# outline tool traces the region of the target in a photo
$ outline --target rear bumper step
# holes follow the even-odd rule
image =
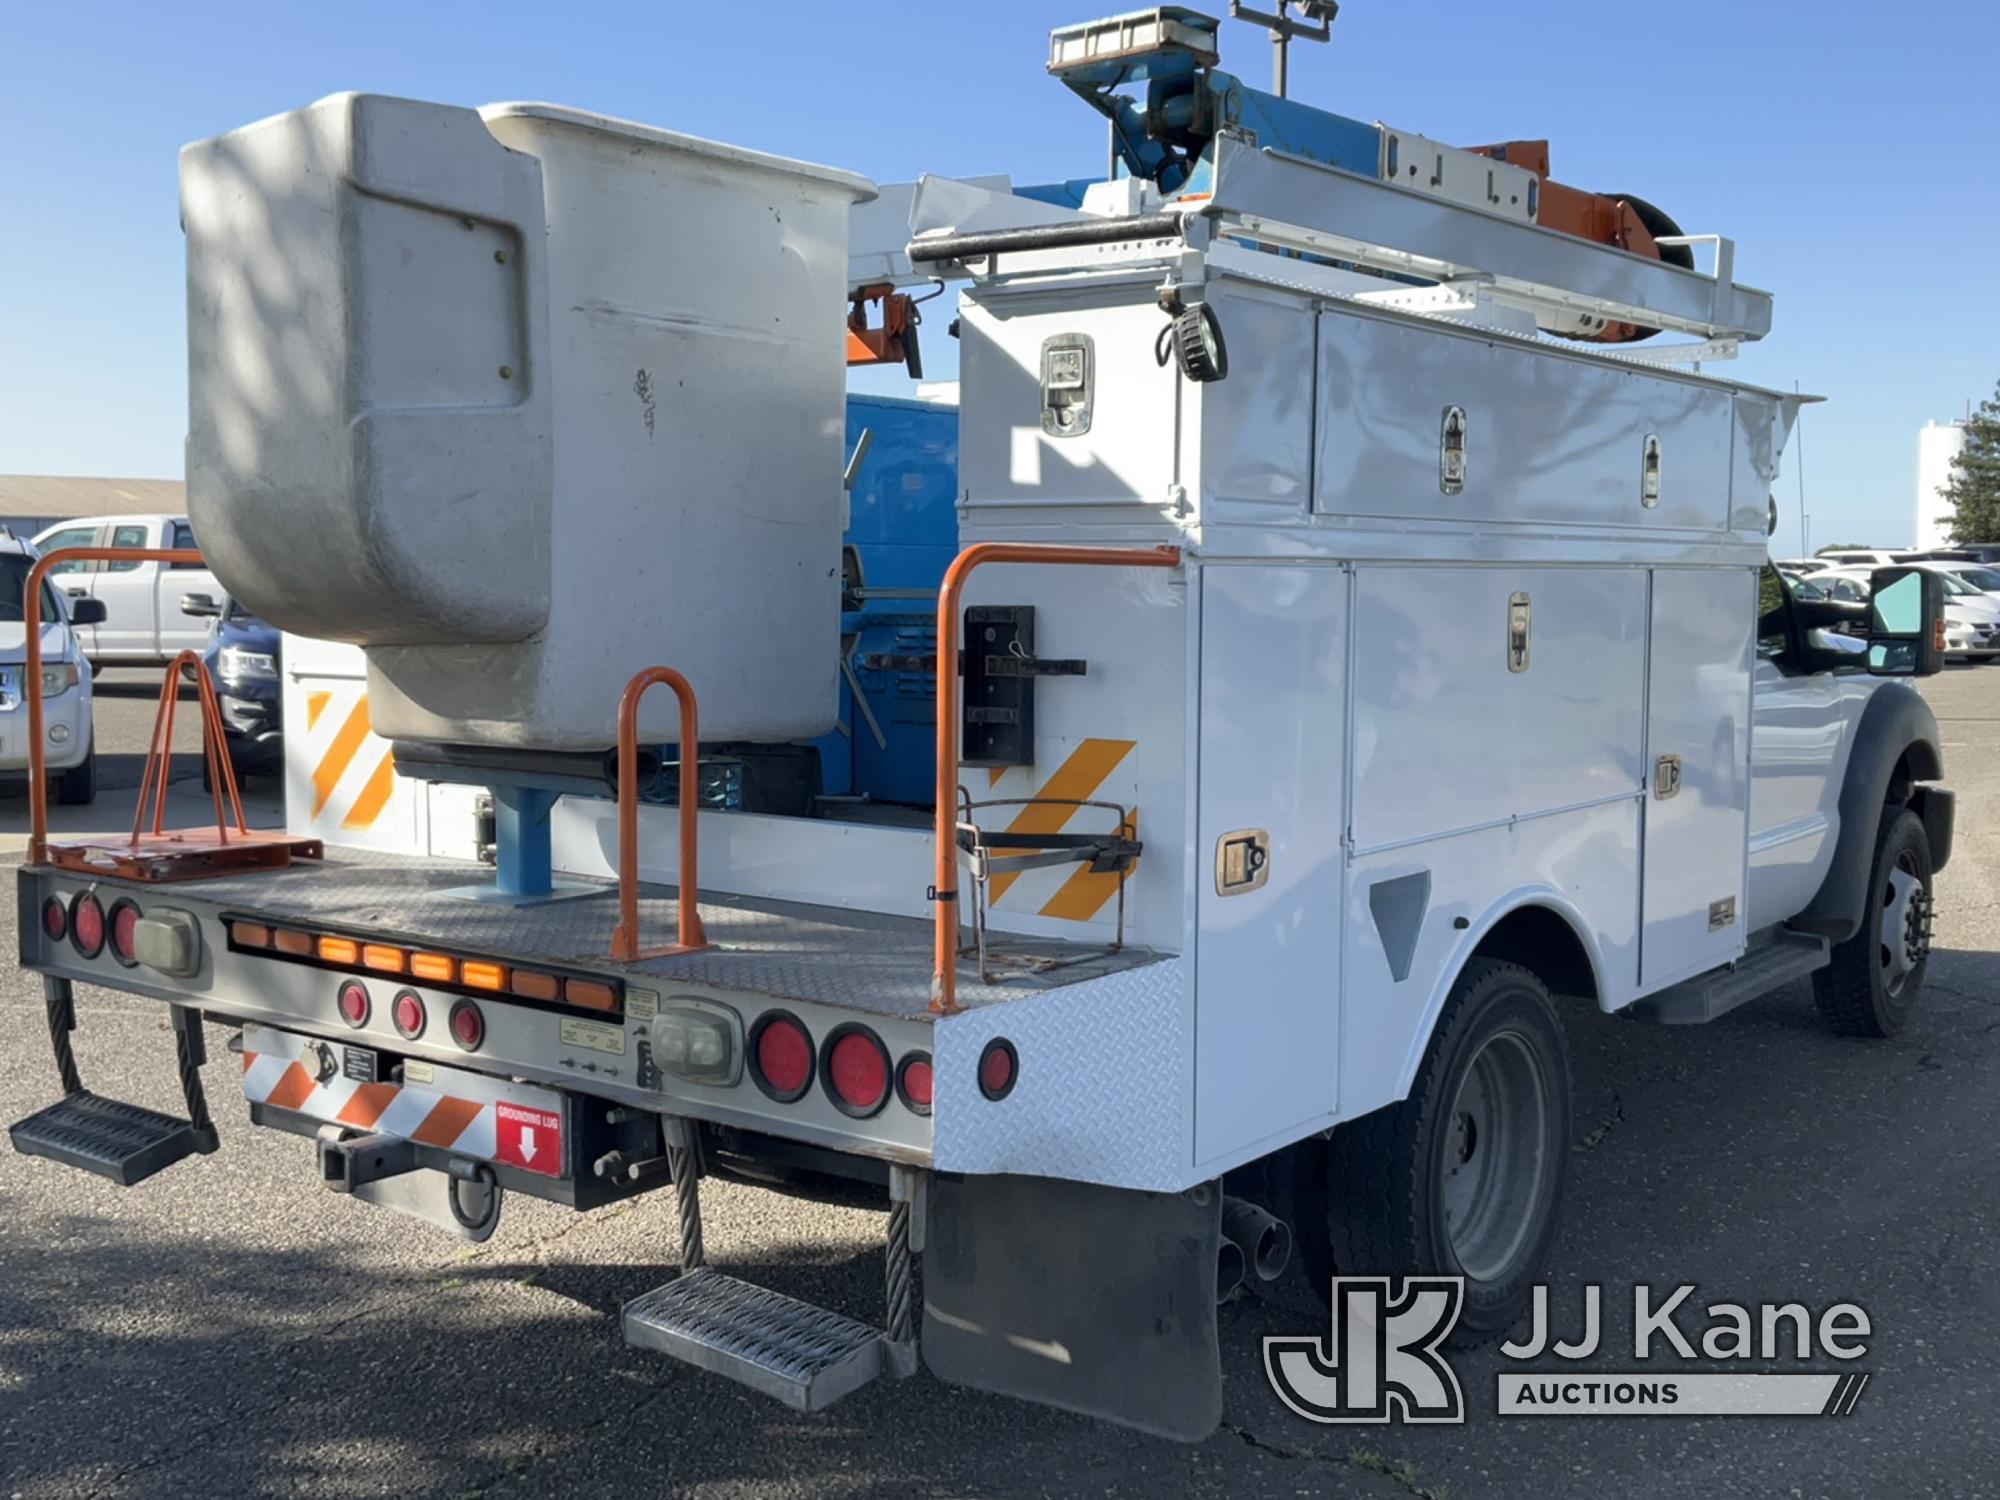
[[[10,1127],[13,1149],[24,1155],[40,1156],[132,1186],[190,1154],[215,1152],[218,1141],[213,1127],[197,1128],[191,1121],[80,1090]]]
[[[914,1346],[895,1346],[880,1329],[702,1266],[626,1303],[622,1314],[626,1343],[665,1353],[698,1368],[726,1376],[803,1412],[819,1411],[884,1374],[901,1375],[914,1372]]]

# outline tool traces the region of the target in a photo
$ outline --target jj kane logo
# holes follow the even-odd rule
[[[1663,1295],[1644,1283],[1632,1291],[1631,1358],[1640,1369],[1608,1372],[1573,1368],[1604,1349],[1603,1291],[1598,1285],[1583,1288],[1581,1327],[1573,1339],[1555,1338],[1551,1328],[1548,1289],[1535,1287],[1528,1334],[1498,1347],[1508,1361],[1572,1361],[1571,1367],[1504,1370],[1497,1375],[1496,1410],[1501,1415],[1847,1415],[1854,1410],[1871,1376],[1861,1371],[1743,1369],[1741,1363],[1850,1362],[1864,1357],[1872,1330],[1867,1313],[1854,1303],[1835,1303],[1816,1314],[1800,1302],[1691,1306],[1696,1286],[1682,1283]],[[1442,1352],[1464,1305],[1462,1278],[1410,1277],[1395,1286],[1386,1278],[1338,1277],[1332,1281],[1330,1337],[1267,1337],[1263,1343],[1266,1375],[1280,1400],[1298,1415],[1316,1423],[1461,1423],[1466,1405],[1457,1376]],[[1680,1362],[1710,1361],[1709,1367],[1691,1371]]]

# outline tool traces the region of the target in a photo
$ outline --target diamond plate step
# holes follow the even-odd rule
[[[189,1121],[153,1110],[79,1091],[11,1126],[10,1137],[17,1153],[40,1156],[107,1177],[123,1186],[132,1186],[190,1154],[213,1152],[218,1144],[213,1129],[197,1130]]]
[[[683,1362],[728,1377],[805,1412],[819,1411],[886,1372],[888,1341],[881,1330],[703,1266],[625,1304],[622,1323],[627,1344],[667,1353]]]

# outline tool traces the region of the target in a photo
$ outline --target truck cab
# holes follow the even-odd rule
[[[82,648],[93,662],[103,665],[142,665],[164,663],[183,649],[201,650],[209,633],[203,623],[182,613],[183,598],[191,592],[220,593],[219,585],[205,565],[127,560],[67,562],[50,571],[54,584],[73,600],[94,599],[105,607],[103,623],[78,627]],[[154,514],[95,517],[65,521],[45,530],[34,539],[42,554],[65,548],[195,549],[194,535],[186,516]]]

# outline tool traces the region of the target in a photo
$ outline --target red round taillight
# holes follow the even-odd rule
[[[857,1024],[837,1026],[824,1043],[821,1071],[824,1089],[836,1108],[850,1116],[864,1118],[878,1113],[886,1103],[890,1087],[890,1060],[885,1046],[873,1032]]]
[[[483,1015],[477,1005],[469,1000],[462,999],[454,1003],[449,1014],[449,1028],[454,1041],[462,1050],[473,1051],[483,1043],[485,1029]]]
[[[995,1038],[986,1045],[979,1060],[978,1079],[981,1092],[989,1100],[1000,1100],[1010,1093],[1018,1078],[1018,1056],[1012,1043],[1003,1038]]]
[[[753,1027],[748,1044],[752,1077],[762,1092],[777,1102],[790,1103],[803,1096],[810,1086],[814,1070],[814,1054],[810,1036],[803,1024],[788,1012],[772,1011],[764,1014]]]
[[[367,1024],[371,1011],[371,1001],[367,988],[357,981],[348,981],[340,986],[337,997],[337,1005],[342,1018],[352,1027],[359,1028]]]
[[[68,920],[67,911],[60,898],[50,897],[43,903],[42,918],[45,933],[51,941],[61,941],[68,933]]]
[[[75,950],[84,958],[94,958],[102,952],[106,937],[106,919],[104,909],[94,895],[83,893],[73,899],[69,913],[70,939]]]
[[[421,1035],[425,1027],[427,1013],[420,997],[412,991],[404,990],[397,994],[392,1005],[392,1021],[397,1031],[406,1039],[414,1039]]]
[[[933,1067],[929,1053],[915,1052],[906,1055],[898,1064],[896,1082],[898,1095],[905,1107],[918,1115],[929,1115],[932,1109],[933,1087]]]
[[[142,913],[136,903],[128,899],[121,899],[113,904],[109,918],[108,941],[113,956],[123,967],[136,967],[136,925]]]

